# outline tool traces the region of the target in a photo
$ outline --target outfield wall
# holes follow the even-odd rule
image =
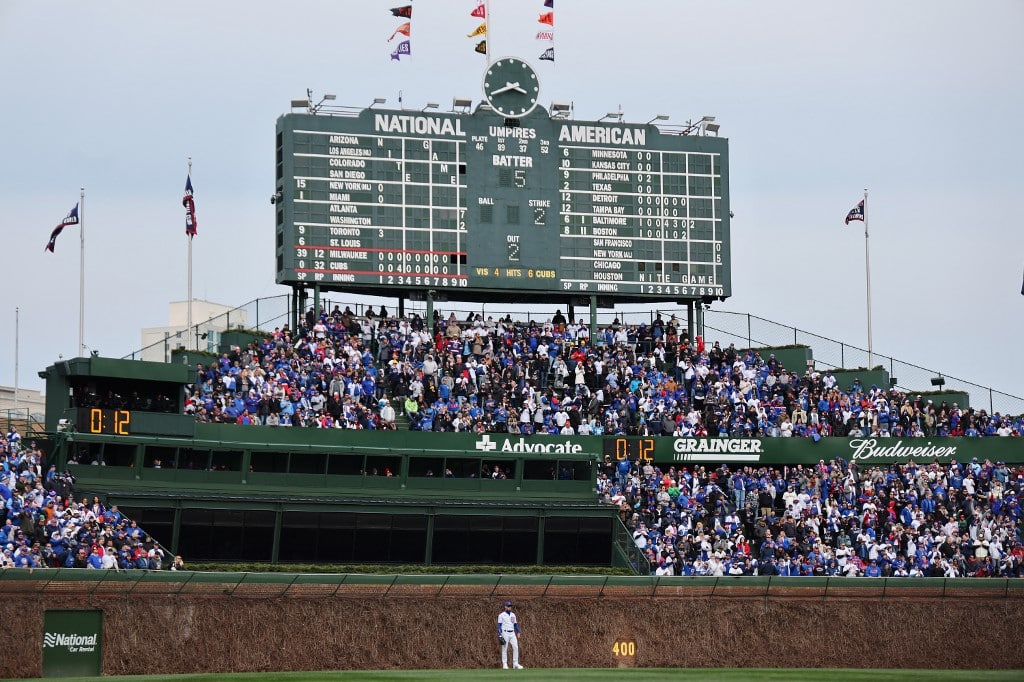
[[[704,579],[631,577],[286,575],[282,574],[115,573],[67,570],[5,571],[0,580],[0,641],[11,643],[0,660],[1,677],[36,677],[42,675],[43,613],[55,609],[100,609],[103,614],[103,674],[179,673],[356,669],[490,668],[498,665],[495,618],[506,598],[513,601],[523,628],[522,662],[532,668],[597,667],[726,667],[997,668],[1024,669],[1024,630],[1020,627],[1024,580],[741,578]],[[632,656],[616,656],[615,643],[631,643]]]

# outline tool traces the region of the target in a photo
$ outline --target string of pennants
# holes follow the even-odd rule
[[[405,5],[390,9],[392,16],[400,20],[405,19],[404,23],[397,26],[388,40],[389,44],[393,42],[397,36],[405,36],[407,39],[400,41],[391,53],[391,60],[400,61],[401,56],[411,56],[411,29],[412,5]]]
[[[547,11],[543,12],[539,15],[538,22],[544,26],[536,33],[536,40],[549,43],[549,47],[546,48],[539,57],[540,60],[545,60],[554,62],[555,58],[554,53],[554,17],[553,4],[554,0],[544,0],[543,6]]]
[[[481,20],[481,22],[474,30],[467,34],[467,38],[475,38],[482,35],[484,37],[475,45],[474,52],[481,54],[487,55],[487,25],[486,6],[484,2],[478,0],[475,8],[470,12],[470,16]]]
[[[411,24],[413,6],[409,4],[390,9],[391,16],[402,22],[394,30],[388,40],[389,46],[398,38],[399,42],[391,49],[390,56],[392,61],[400,61],[402,56],[411,57]],[[537,40],[548,44],[538,59],[554,62],[554,21],[553,0],[543,0],[543,10],[538,17],[538,23],[542,25],[535,36]],[[488,32],[486,3],[482,0],[474,0],[476,4],[469,16],[480,20],[479,25],[466,36],[472,39],[479,38],[474,47],[474,52],[485,55],[488,53],[487,38]]]

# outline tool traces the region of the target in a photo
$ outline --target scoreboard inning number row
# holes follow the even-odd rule
[[[277,281],[283,284],[357,290],[384,295],[420,289],[466,293],[496,291],[605,296],[627,299],[678,299],[731,296],[727,139],[667,134],[652,125],[574,121],[549,117],[541,106],[526,115],[512,121],[482,108],[471,114],[431,114],[404,111],[364,110],[356,116],[331,116],[295,113],[282,116],[277,123],[278,158]]]

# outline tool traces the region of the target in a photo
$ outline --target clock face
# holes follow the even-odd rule
[[[494,61],[485,73],[483,84],[484,94],[488,102],[499,115],[509,118],[525,116],[537,105],[539,97],[539,80],[533,68],[522,59],[506,57]]]

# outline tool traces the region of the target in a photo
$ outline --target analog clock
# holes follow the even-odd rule
[[[488,102],[497,113],[507,118],[523,117],[535,108],[539,98],[539,80],[535,71],[529,64],[519,58],[505,57],[494,61],[486,71],[483,82],[484,94]]]

